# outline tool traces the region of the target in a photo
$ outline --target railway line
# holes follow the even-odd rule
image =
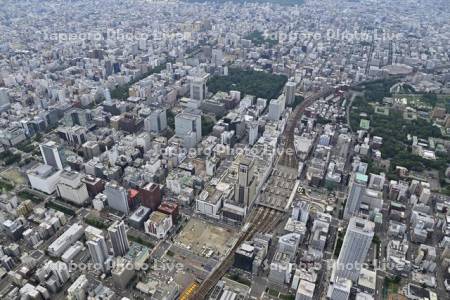
[[[204,280],[191,299],[206,299],[208,294],[232,266],[234,261],[234,253],[244,241],[249,240],[255,234],[259,232],[268,232],[274,221],[275,216],[278,216],[277,220],[281,218],[282,213],[271,208],[259,206],[254,211],[249,217],[249,220],[244,227],[243,231],[237,241],[228,254],[211,273],[209,277]]]
[[[266,206],[257,206],[249,216],[246,225],[244,225],[242,233],[227,255],[201,284],[198,288],[195,293],[190,299],[206,299],[209,293],[232,266],[234,261],[234,254],[243,242],[249,240],[257,233],[270,233],[282,220],[283,212]],[[278,163],[289,167],[298,168],[298,159],[293,151],[285,151],[288,149],[294,149],[294,131],[297,124],[305,109],[315,101],[320,98],[329,95],[333,90],[329,88],[308,97],[299,105],[295,109],[290,118],[283,134],[284,146],[284,151]]]
[[[315,101],[330,94],[333,90],[331,88],[327,88],[323,90],[308,97],[294,109],[290,119],[288,120],[283,136],[284,146],[284,150],[279,161],[279,164],[288,167],[297,169],[299,162],[294,150],[294,132],[297,124],[304,112],[306,108],[312,104]]]

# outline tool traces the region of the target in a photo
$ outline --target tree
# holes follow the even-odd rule
[[[209,90],[213,93],[220,91],[228,92],[231,90],[235,90],[239,91],[245,95],[252,95],[260,98],[271,99],[277,98],[281,93],[284,86],[287,81],[287,76],[274,74],[261,71],[248,70],[237,68],[230,68],[228,76],[215,76],[211,77],[207,84]]]
[[[215,123],[215,120],[211,117],[207,115],[203,115],[201,118],[202,134],[204,136],[209,135],[212,131],[212,129]]]

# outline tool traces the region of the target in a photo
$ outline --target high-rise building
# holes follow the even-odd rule
[[[100,145],[98,142],[89,140],[90,141],[85,142],[82,146],[83,153],[86,160],[92,159],[94,157],[99,156],[101,152]]]
[[[330,287],[328,291],[328,295],[327,295],[330,300],[348,300],[350,295],[352,284],[353,283],[349,280],[344,280],[333,283]]]
[[[56,186],[57,192],[60,197],[65,200],[73,203],[77,205],[83,205],[89,198],[88,191],[86,185],[82,180],[82,176],[80,173],[73,171],[68,171],[64,170],[60,175],[60,178]]]
[[[310,282],[306,280],[301,280],[298,286],[296,294],[295,300],[312,300],[314,295],[315,288],[315,284]]]
[[[117,221],[111,225],[108,229],[109,237],[110,235],[111,243],[113,248],[114,256],[123,256],[127,253],[129,249],[129,245],[126,232],[124,221],[118,222]]]
[[[284,95],[279,95],[281,96],[276,99],[272,99],[269,104],[269,109],[268,116],[270,120],[277,121],[280,119],[283,112],[285,108],[285,100],[286,100]]]
[[[212,55],[211,62],[214,66],[219,67],[217,66],[222,66],[224,61],[224,57],[223,52],[221,49],[212,49]]]
[[[161,197],[161,192],[159,184],[153,183],[149,183],[140,189],[142,205],[155,211],[161,203],[162,195]]]
[[[343,279],[348,279],[355,281],[358,279],[362,265],[365,260],[373,238],[375,225],[372,221],[367,220],[357,217],[352,217],[349,222],[339,256],[337,262],[335,273],[335,278],[339,281]]]
[[[117,257],[119,258],[116,258],[114,263],[114,267],[111,271],[111,273],[114,285],[121,288],[121,289],[125,289],[129,283],[135,275],[135,271],[133,263],[127,259],[122,257]]]
[[[66,282],[70,279],[70,275],[69,270],[67,264],[61,261],[58,261],[54,262],[50,261],[43,267],[46,269],[50,271],[55,275],[58,281],[62,284]]]
[[[89,282],[85,275],[83,274],[82,273],[68,289],[67,291],[67,295],[68,299],[77,300],[83,300],[87,299],[86,292],[87,287],[88,289]]]
[[[156,132],[158,133],[167,129],[167,118],[166,109],[157,109],[153,111],[152,111],[150,115],[144,120],[144,125],[145,131],[152,132]]]
[[[258,123],[257,121],[253,121],[248,124],[249,130],[249,134],[248,132],[249,138],[249,143],[250,145],[254,145],[258,139]]]
[[[184,139],[184,145],[187,149],[194,147],[197,143],[201,141],[202,137],[201,115],[200,111],[192,110],[186,110],[179,114],[175,116],[175,134],[180,137]]]
[[[65,125],[70,127],[76,125],[85,126],[89,124],[92,120],[92,116],[89,110],[74,108],[64,113],[64,115],[63,120]]]
[[[86,175],[86,176],[82,178],[82,182],[84,182],[86,186],[89,196],[93,198],[104,190],[105,185],[104,181],[99,178],[95,177],[91,175]]]
[[[240,269],[244,270],[248,272],[252,272],[253,268],[253,264],[255,259],[255,255],[256,251],[254,246],[248,243],[243,243],[236,251],[234,255],[234,261],[233,266]]]
[[[161,239],[165,238],[172,227],[173,225],[171,216],[158,211],[156,211],[151,214],[149,218],[144,224],[144,228],[146,233],[159,239]]]
[[[385,175],[386,174],[382,173],[378,175],[376,174],[370,174],[370,178],[368,187],[371,189],[377,190],[378,191],[382,191],[384,186],[385,180]]]
[[[235,187],[235,202],[236,202],[244,207],[249,207],[253,201],[256,195],[256,179],[254,175],[254,161],[250,159],[246,158],[241,161],[239,165],[238,176],[238,181]]]
[[[296,221],[301,221],[301,222],[306,224],[308,220],[309,217],[310,205],[308,202],[302,201],[295,201],[297,202],[293,202],[292,207],[293,207],[292,212],[292,219]]]
[[[346,204],[343,215],[344,219],[348,219],[353,216],[358,214],[360,208],[362,197],[366,188],[367,179],[367,175],[361,174],[362,173],[357,173],[352,177],[349,189],[350,189],[347,199]]]
[[[62,170],[64,167],[65,160],[63,150],[63,148],[53,141],[49,141],[45,143],[40,145],[40,150],[45,164],[50,165],[57,169]]]
[[[111,259],[110,255],[108,255],[108,250],[105,238],[103,235],[102,231],[98,229],[91,226],[88,226],[85,231],[87,241],[86,243],[88,247],[91,258],[93,262],[96,266],[104,272],[108,270],[108,263]]]
[[[189,76],[188,78],[190,86],[190,98],[195,100],[202,101],[206,98],[207,94],[207,88],[206,84],[209,76],[209,74],[205,73],[201,74],[197,74],[193,76]]]
[[[128,194],[127,190],[123,187],[114,182],[109,182],[105,185],[105,189],[103,193],[106,195],[109,207],[116,210],[128,215],[129,211]]]
[[[7,110],[11,107],[10,100],[8,93],[8,90],[5,88],[0,88],[0,112],[6,111]]]
[[[292,81],[288,81],[285,86],[285,93],[286,103],[287,105],[291,105],[294,103],[295,99],[295,94],[297,86],[297,83]]]

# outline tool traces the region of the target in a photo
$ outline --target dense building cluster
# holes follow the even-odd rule
[[[298,300],[449,299],[450,285],[450,6],[442,0],[316,1],[218,2],[130,0],[24,1],[5,0],[1,5],[0,23],[0,299],[293,299]]]

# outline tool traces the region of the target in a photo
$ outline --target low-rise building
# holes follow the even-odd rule
[[[168,215],[158,211],[154,211],[150,216],[149,219],[145,222],[144,227],[146,233],[159,239],[161,239],[165,238],[172,227],[172,225],[173,225],[171,216]]]

